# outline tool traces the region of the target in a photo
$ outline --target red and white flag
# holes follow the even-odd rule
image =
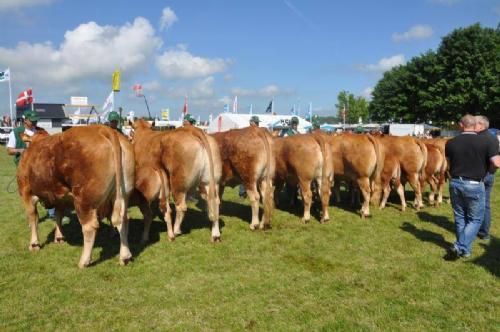
[[[135,93],[136,96],[139,97],[143,97],[143,93],[142,86],[141,84],[134,84],[133,89]]]
[[[183,115],[186,115],[188,112],[188,107],[187,96],[185,96],[185,98],[183,110],[182,113],[183,111]]]
[[[33,100],[32,89],[28,89],[20,93],[16,101],[16,106],[19,108],[23,108],[33,103],[34,99]]]

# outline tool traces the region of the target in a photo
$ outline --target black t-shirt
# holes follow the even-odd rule
[[[457,177],[459,176],[479,180],[485,176],[490,165],[490,159],[498,153],[497,147],[492,145],[490,140],[485,136],[470,132],[466,132],[448,141],[445,148],[445,154],[450,162],[450,172],[452,177]]]

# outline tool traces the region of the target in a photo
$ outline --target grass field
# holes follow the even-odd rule
[[[247,201],[238,198],[236,189],[226,190],[222,210],[222,244],[211,244],[207,215],[191,203],[183,228],[184,234],[171,243],[167,241],[165,224],[157,218],[152,225],[152,240],[146,247],[139,244],[142,228],[141,215],[135,207],[131,209],[130,241],[135,260],[125,268],[118,265],[118,239],[109,239],[107,222],[100,228],[93,254],[95,265],[80,271],[77,264],[82,248],[81,230],[74,217],[63,225],[67,244],[53,245],[54,223],[41,208],[40,239],[45,246],[36,254],[28,251],[29,231],[17,192],[12,194],[5,191],[15,172],[14,163],[0,146],[0,326],[0,330],[126,330],[255,331],[328,330],[500,331],[500,176],[497,176],[493,196],[492,238],[489,242],[475,241],[471,260],[451,262],[443,260],[445,249],[454,239],[454,225],[450,206],[446,204],[439,208],[426,207],[420,213],[410,208],[402,214],[396,199],[383,211],[373,209],[371,218],[363,220],[348,205],[330,206],[332,221],[322,226],[316,219],[304,226],[295,214],[275,209],[271,230],[251,232],[249,228],[250,211]]]

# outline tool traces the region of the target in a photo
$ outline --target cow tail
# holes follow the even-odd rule
[[[366,134],[367,137],[370,141],[373,144],[376,156],[376,165],[375,170],[370,177],[370,185],[372,193],[375,192],[376,188],[375,187],[376,183],[380,183],[380,176],[383,168],[383,164],[384,162],[382,153],[380,148],[380,144],[376,138],[369,134]]]
[[[319,144],[323,158],[322,171],[322,182],[320,190],[321,190],[320,196],[321,198],[324,194],[329,195],[330,193],[330,184],[333,179],[333,174],[328,174],[328,164],[330,164],[330,167],[333,168],[333,164],[331,158],[331,154],[328,153],[327,150],[325,141],[321,134],[315,134],[311,134],[318,144]]]
[[[205,133],[198,129],[194,129],[192,132],[200,139],[202,145],[206,151],[209,159],[209,169],[210,175],[209,182],[208,203],[208,207],[209,219],[214,223],[218,217],[218,211],[216,190],[215,177],[214,165],[211,145],[210,144]]]
[[[272,143],[272,139],[269,133],[260,129],[258,131],[264,143],[265,148],[266,152],[266,177],[265,175],[266,189],[265,196],[263,201],[264,205],[264,220],[266,220],[270,223],[274,206],[274,200],[273,196],[274,194],[273,183],[272,183],[275,171],[275,166],[274,161],[273,150],[271,147]]]
[[[422,173],[425,172],[425,168],[427,164],[428,154],[428,153],[427,149],[425,145],[421,140],[417,139],[415,139],[415,140],[419,147],[422,153],[423,158],[423,162],[421,167],[419,171],[419,177],[422,177]]]
[[[114,163],[115,169],[115,191],[116,197],[113,205],[113,209],[111,217],[111,221],[114,226],[119,226],[124,219],[126,211],[124,193],[124,185],[123,174],[122,159],[121,146],[119,140],[118,134],[116,131],[112,130],[110,139],[113,152]]]

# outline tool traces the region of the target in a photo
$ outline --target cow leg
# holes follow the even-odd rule
[[[333,187],[334,200],[336,204],[340,203],[341,200],[340,195],[340,181],[336,181]]]
[[[299,184],[301,191],[304,205],[304,209],[302,221],[303,223],[307,223],[309,222],[311,217],[310,212],[311,207],[312,203],[312,198],[311,183],[312,182],[308,181],[299,180]]]
[[[379,208],[381,209],[385,208],[387,201],[391,191],[391,188],[389,184],[383,188],[383,193],[382,200],[381,200]]]
[[[117,226],[120,236],[120,248],[119,259],[120,265],[127,265],[130,260],[131,260],[132,256],[132,255],[129,249],[128,238],[129,221],[127,215],[125,215],[121,224]]]
[[[399,183],[396,189],[398,194],[400,198],[401,204],[401,210],[404,211],[405,211],[407,205],[406,203],[405,196],[404,185],[401,183]]]
[[[330,186],[327,184],[323,184],[321,179],[317,179],[318,187],[318,189],[322,206],[322,213],[320,221],[321,224],[330,220],[328,208],[329,207],[330,193]]]
[[[59,244],[64,243],[65,241],[64,234],[63,236],[62,229],[62,221],[64,214],[64,209],[58,208],[56,208],[55,214],[55,218],[56,226],[54,238],[54,243]]]
[[[262,194],[262,199],[264,208],[264,212],[262,218],[262,220],[259,226],[260,229],[265,229],[270,228],[271,217],[273,208],[273,201],[274,199],[273,194],[274,190],[272,184],[268,184],[268,183],[265,179],[261,181],[260,187]]]
[[[421,189],[418,177],[418,173],[412,173],[408,175],[408,180],[411,186],[414,189],[415,193],[415,208],[417,211],[423,206]]]
[[[97,217],[97,212],[95,209],[91,209],[87,210],[75,204],[76,209],[78,217],[82,226],[83,240],[83,251],[78,265],[80,268],[84,268],[90,265],[91,259],[92,250],[95,240],[96,234],[99,224]]]
[[[179,193],[174,193],[174,197],[176,210],[176,217],[174,227],[174,236],[180,235],[182,234],[181,227],[185,214],[187,210],[186,199],[186,193],[184,192],[177,192]]]
[[[171,207],[170,209],[170,205],[167,201],[166,208],[164,214],[164,219],[166,223],[167,227],[167,234],[170,242],[175,240],[175,235],[173,230],[172,219],[172,215],[171,217],[172,211]]]
[[[149,202],[142,198],[138,206],[143,216],[144,222],[144,227],[141,242],[141,244],[146,244],[149,240],[150,229],[152,222],[153,217],[152,215],[152,211]]]
[[[428,180],[429,186],[430,184],[429,200],[429,204],[432,205],[437,206],[437,202],[435,200],[435,196],[437,192],[438,188],[437,190],[438,185],[434,176]]]
[[[246,191],[248,197],[250,201],[252,212],[252,220],[250,225],[250,229],[253,230],[257,229],[259,226],[259,208],[260,196],[256,186],[256,185],[255,181],[249,185],[247,184],[245,185],[247,189]]]
[[[359,188],[363,196],[363,202],[360,213],[362,218],[366,217],[370,215],[370,209],[369,211],[370,203],[370,199],[371,189],[370,185],[369,178],[361,178],[357,180]]]
[[[29,248],[30,251],[38,251],[41,247],[39,242],[38,231],[38,224],[39,218],[37,209],[37,205],[38,199],[34,196],[30,196],[27,198],[23,198],[23,203],[27,216],[31,232],[31,236]]]

